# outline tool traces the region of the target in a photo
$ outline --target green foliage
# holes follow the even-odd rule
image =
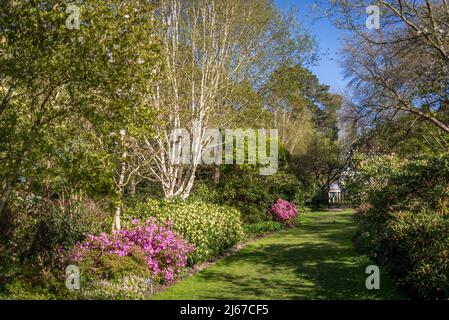
[[[243,233],[241,223],[240,212],[230,207],[195,201],[183,202],[179,201],[149,200],[147,202],[138,204],[135,209],[128,209],[125,217],[129,222],[134,218],[144,220],[151,216],[156,217],[159,221],[164,222],[171,221],[173,224],[173,229],[181,234],[185,240],[197,247],[195,251],[189,255],[189,263],[192,264],[209,260],[219,255],[236,244],[242,239]]]
[[[440,152],[446,152],[448,144],[449,137],[441,132],[439,129],[426,122],[421,122],[417,125],[417,120],[415,115],[409,114],[403,114],[392,119],[385,119],[375,124],[375,127],[363,134],[360,140],[357,144],[358,150],[364,153],[373,154],[390,154],[394,153],[399,155],[408,156],[412,156],[418,154],[434,154]]]
[[[402,161],[399,170],[397,166],[385,170],[385,161],[370,162],[361,174],[372,174],[374,178],[370,180],[379,182],[370,189],[362,189],[363,196],[369,203],[361,206],[355,216],[356,220],[359,224],[359,229],[356,240],[359,249],[367,253],[387,269],[398,283],[408,291],[411,296],[427,299],[447,299],[449,295],[449,266],[448,262],[449,226],[449,195],[448,191],[449,181],[449,154],[445,154],[438,156],[428,156],[424,158]],[[387,158],[388,162],[393,159]]]
[[[114,183],[111,177],[111,173],[114,169],[113,158],[109,152],[103,148],[99,148],[98,141],[98,135],[93,131],[87,129],[88,125],[87,122],[81,122],[76,119],[72,118],[67,122],[50,129],[45,138],[48,145],[44,156],[51,165],[45,166],[41,169],[41,175],[34,178],[38,181],[46,180],[47,188],[55,192],[61,192],[61,190],[78,190],[92,197],[103,197],[110,198],[114,193]],[[86,129],[87,130],[80,130],[80,126]]]
[[[131,299],[135,300],[144,298],[149,288],[149,280],[152,275],[150,270],[144,253],[134,247],[128,256],[121,256],[114,254],[103,254],[99,255],[94,253],[78,264],[80,270],[81,278],[80,291],[76,293],[78,299]],[[157,279],[152,279],[157,282]]]
[[[30,194],[25,193],[13,201],[14,205],[9,208],[8,214],[3,216],[2,225],[2,242],[4,246],[1,253],[6,261],[24,264],[31,263],[36,269],[36,271],[44,271],[58,267],[61,259],[60,252],[60,248],[65,245],[70,245],[78,241],[82,240],[87,229],[81,218],[76,212],[64,211],[58,209],[50,202],[40,197]]]
[[[286,199],[294,203],[299,207],[304,207],[306,195],[303,191],[302,186],[294,175],[284,173],[280,173],[270,176],[262,176],[248,172],[228,172],[219,184],[207,183],[197,183],[191,195],[191,199],[206,201],[229,206],[237,208],[242,213],[242,221],[245,223],[252,223],[264,221],[269,219],[267,215],[269,207],[273,204],[280,198]]]
[[[79,299],[98,300],[142,300],[148,297],[151,287],[147,278],[135,275],[129,275],[109,280],[98,280],[88,283],[86,287],[82,288],[77,298]]]
[[[114,254],[103,254],[99,255],[93,251],[93,255],[89,256],[80,263],[80,271],[83,277],[84,281],[88,282],[104,280],[119,279],[130,275],[134,275],[147,278],[151,278],[151,274],[145,254],[136,248],[133,248],[130,254],[126,256],[121,256]]]
[[[375,155],[371,156],[360,153],[356,153],[352,158],[348,173],[345,178],[344,184],[347,200],[351,202],[354,205],[359,205],[366,202],[369,202],[369,197],[389,184],[392,176],[400,171],[406,161],[398,156],[393,154],[389,155],[377,156]]]
[[[69,299],[74,298],[65,287],[64,271],[67,264],[61,252],[61,248],[82,240],[87,232],[98,232],[110,228],[110,222],[95,202],[91,200],[85,200],[81,203],[75,202],[71,205],[61,200],[55,199],[51,202],[45,199],[30,193],[21,193],[13,198],[11,204],[0,220],[0,289],[6,298],[29,299]],[[65,204],[61,208],[59,204]]]
[[[158,69],[160,48],[157,40],[149,34],[155,29],[154,20],[146,18],[154,11],[155,6],[137,1],[130,1],[125,4],[117,1],[108,4],[102,1],[81,2],[77,4],[81,11],[81,26],[79,30],[69,30],[66,26],[67,15],[65,5],[61,5],[59,0],[26,2],[6,1],[2,4],[0,14],[2,26],[0,30],[0,73],[3,85],[16,94],[9,96],[6,91],[0,89],[0,97],[5,98],[0,110],[1,120],[5,111],[6,120],[5,127],[10,129],[7,142],[11,142],[12,152],[31,152],[30,147],[45,146],[45,141],[38,142],[43,134],[54,125],[59,124],[70,115],[77,115],[72,120],[88,119],[91,125],[98,125],[97,130],[109,135],[112,126],[128,125],[143,121],[148,129],[147,109],[142,109],[138,99],[141,96],[132,91],[144,90],[149,80],[148,74]],[[135,119],[136,108],[139,112],[144,112],[139,119]],[[140,13],[123,17],[132,11]],[[18,23],[23,28],[15,28]]]
[[[449,213],[449,153],[434,156],[416,157],[412,159],[401,159],[395,156],[373,157],[366,161],[360,161],[357,167],[356,172],[349,181],[350,190],[353,192],[355,198],[371,204],[384,212],[389,212],[403,210],[420,211],[424,208],[436,211],[437,214],[445,214]]]
[[[305,189],[302,183],[298,181],[297,177],[294,174],[280,173],[275,175],[265,177],[265,182],[269,187],[269,191],[271,195],[271,199],[274,199],[273,204],[279,199],[284,199],[288,201],[292,202],[297,206],[298,210],[306,210],[305,206],[310,196]]]
[[[383,215],[372,209],[363,213],[357,213],[357,221],[359,221],[359,230],[356,239],[358,248],[362,251],[369,254],[373,259],[386,268],[398,284],[413,297],[424,299],[447,299],[449,295],[449,249],[449,221],[447,216],[439,216],[433,211],[412,212],[402,211],[387,215]]]
[[[295,65],[286,64],[273,71],[267,84],[266,93],[266,98],[272,108],[279,112],[281,116],[279,118],[281,132],[286,128],[285,118],[292,122],[306,110],[312,113],[312,122],[316,131],[335,141],[338,137],[338,120],[337,111],[342,103],[342,97],[329,92],[329,86],[320,84],[318,78],[306,68],[299,64]],[[295,132],[288,132],[288,138],[290,139],[295,136]],[[293,146],[289,142],[285,141],[288,147]]]
[[[284,226],[283,224],[277,221],[262,221],[264,222],[260,222],[251,224],[247,224],[243,225],[244,230],[245,234],[250,235],[261,235],[281,230]]]
[[[0,296],[0,300],[51,300],[55,298],[51,293],[46,290],[42,288],[32,288],[31,284],[22,280],[16,280],[4,286],[3,292]]]
[[[386,233],[387,238],[383,238],[381,244],[382,255],[380,257],[389,268],[396,279],[402,285],[414,296],[425,299],[448,299],[449,295],[449,221],[448,216],[443,217],[437,215],[432,211],[424,211],[419,213],[411,212],[400,212],[395,215],[395,218],[388,222]]]
[[[76,299],[76,294],[68,291],[65,286],[65,282],[61,279],[52,278],[47,281],[45,285],[39,284],[35,285],[28,279],[21,277],[13,280],[0,288],[0,300],[51,300],[72,299]]]
[[[39,285],[35,285],[28,279],[16,279],[5,285],[0,292],[0,300],[65,300],[86,299],[115,300],[119,299],[140,300],[145,299],[148,295],[150,288],[151,288],[147,278],[136,275],[126,275],[128,276],[118,277],[111,279],[100,279],[89,281],[83,281],[79,291],[69,291],[65,286],[65,281],[62,279],[53,279],[45,286]]]
[[[242,213],[242,219],[244,223],[252,223],[267,220],[267,211],[269,207],[275,200],[270,194],[268,185],[261,183],[260,178],[256,175],[247,175],[239,177],[237,176],[229,178],[221,182],[218,187],[219,202],[236,208]]]
[[[345,170],[347,166],[348,159],[344,144],[328,137],[323,133],[318,132],[313,135],[310,143],[307,147],[304,153],[291,156],[289,162],[291,170],[306,188],[310,195],[309,202],[312,206],[319,207],[324,204],[328,205],[328,189],[331,184],[339,179]]]
[[[189,197],[188,201],[208,202],[211,203],[220,204],[221,197],[219,188],[217,188],[217,184],[213,183],[210,181],[205,181],[197,180]]]

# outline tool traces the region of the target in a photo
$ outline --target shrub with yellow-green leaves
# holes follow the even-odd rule
[[[161,222],[171,221],[173,229],[182,235],[184,239],[195,246],[196,250],[189,254],[189,263],[192,264],[209,260],[219,255],[239,242],[242,238],[244,233],[242,228],[240,212],[234,208],[207,203],[194,201],[187,202],[156,200],[151,199],[146,202],[138,204],[134,210],[127,210],[125,216],[127,220],[137,219],[144,220],[150,217],[154,217]]]

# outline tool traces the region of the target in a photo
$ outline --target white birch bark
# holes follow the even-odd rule
[[[192,190],[197,169],[201,161],[201,156],[208,142],[205,138],[205,132],[212,118],[218,115],[218,110],[226,99],[226,94],[232,94],[228,88],[244,78],[256,56],[257,49],[267,45],[261,41],[266,32],[256,23],[257,19],[254,15],[261,4],[257,1],[242,2],[233,0],[195,0],[191,1],[173,0],[162,1],[158,14],[163,25],[159,33],[166,51],[162,54],[166,57],[165,65],[168,76],[155,86],[151,103],[158,109],[160,116],[156,130],[156,136],[147,138],[145,144],[149,151],[156,154],[155,161],[148,169],[148,178],[160,181],[166,198],[180,197],[185,200]],[[170,141],[170,132],[185,129],[190,133],[189,145],[191,154],[189,163],[180,164],[169,161],[175,154],[179,154],[181,146]],[[214,122],[225,120],[214,118]]]

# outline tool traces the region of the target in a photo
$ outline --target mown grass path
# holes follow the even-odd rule
[[[351,218],[351,212],[317,212],[305,214],[302,225],[296,228],[282,231],[248,245],[234,255],[224,258],[217,263],[178,283],[167,290],[154,295],[153,299],[397,299],[402,297],[385,273],[381,272],[380,290],[368,290],[365,286],[365,268],[372,263],[368,258],[358,255],[352,246],[351,240],[356,228]]]

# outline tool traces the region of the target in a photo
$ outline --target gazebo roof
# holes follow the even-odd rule
[[[329,188],[329,192],[341,192],[341,189],[338,183],[334,182],[336,183],[332,183]]]

